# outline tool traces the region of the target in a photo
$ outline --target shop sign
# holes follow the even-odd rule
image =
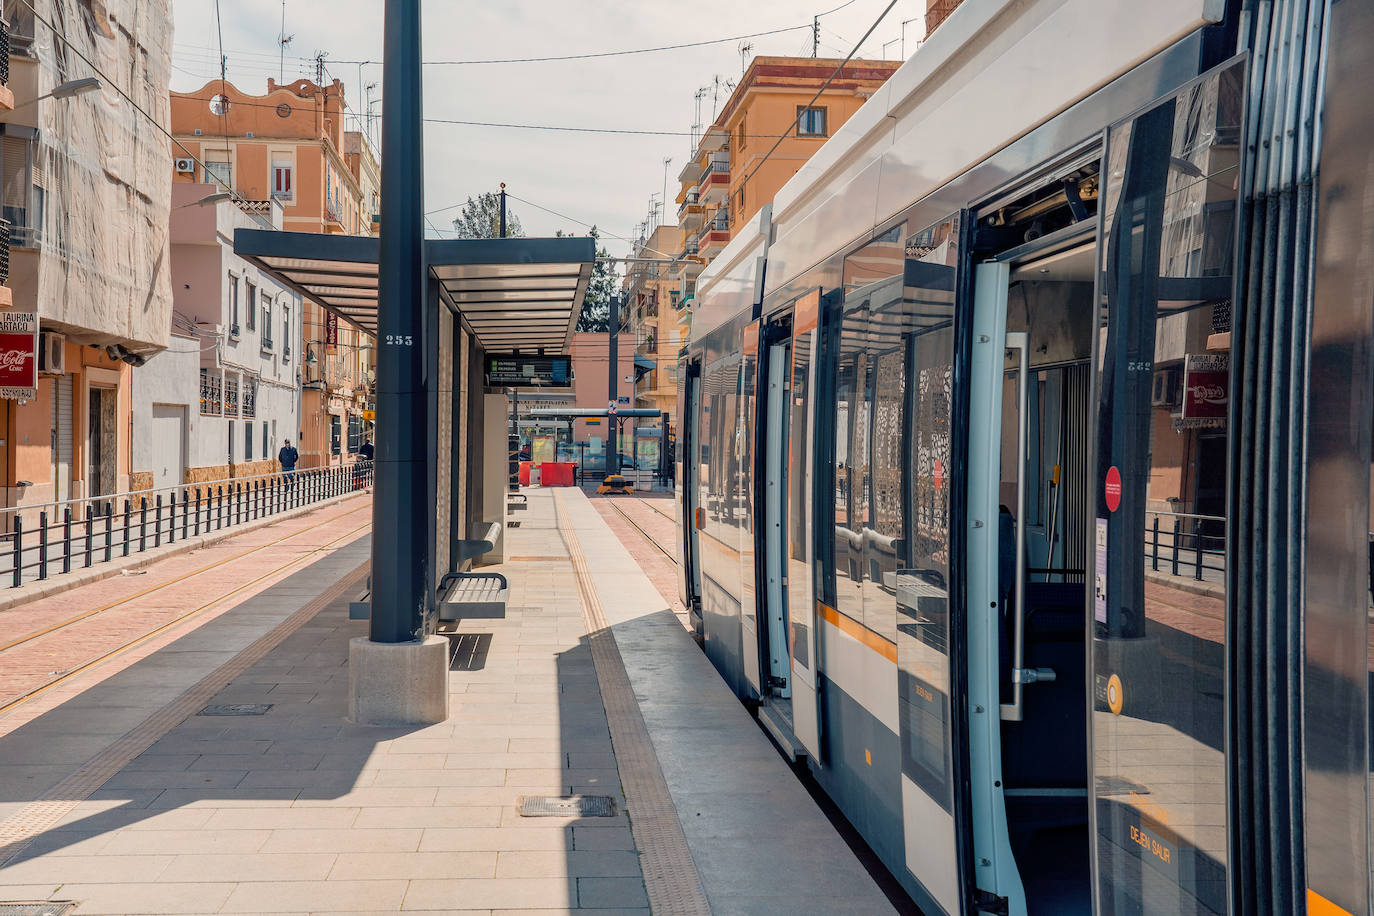
[[[0,398],[23,400],[31,400],[37,398],[39,323],[36,314],[31,312],[2,312],[0,316]]]
[[[333,352],[338,342],[338,316],[332,312],[326,311],[325,316],[325,344],[329,348],[329,352]]]
[[[1176,428],[1200,428],[1225,426],[1229,402],[1229,353],[1204,353],[1200,354],[1188,354],[1185,359],[1182,411],[1175,424]]]
[[[555,355],[549,356],[514,354],[487,354],[485,372],[487,387],[572,387],[573,381],[572,361],[569,355]]]

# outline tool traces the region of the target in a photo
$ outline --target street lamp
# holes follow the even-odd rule
[[[34,98],[17,107],[22,107],[46,99],[65,99],[88,93],[102,88],[102,82],[97,77],[86,77],[61,83],[49,92]]]

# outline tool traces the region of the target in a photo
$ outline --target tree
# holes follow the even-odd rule
[[[471,239],[500,238],[500,196],[493,192],[486,192],[474,199],[470,196],[453,222],[453,226],[458,238]],[[524,232],[519,218],[507,206],[507,237],[524,237]]]
[[[599,243],[599,231],[594,225],[587,234],[593,239],[597,259],[594,264],[583,307],[576,329],[580,332],[606,332],[610,330],[609,324],[611,298],[617,294],[620,286],[620,280],[612,263],[605,259],[609,258],[609,251]]]

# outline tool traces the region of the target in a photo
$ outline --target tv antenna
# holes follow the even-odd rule
[[[741,57],[742,73],[747,70],[749,53],[754,49],[754,44],[741,42],[737,50]]]
[[[289,35],[285,33],[286,4],[286,0],[282,0],[282,7],[281,30],[278,41],[280,49],[280,56],[279,83],[284,82],[284,61],[285,51],[294,39],[294,34]]]

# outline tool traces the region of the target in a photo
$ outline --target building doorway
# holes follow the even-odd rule
[[[112,494],[117,490],[117,389],[92,386],[88,391],[87,483],[85,496],[90,497]]]

